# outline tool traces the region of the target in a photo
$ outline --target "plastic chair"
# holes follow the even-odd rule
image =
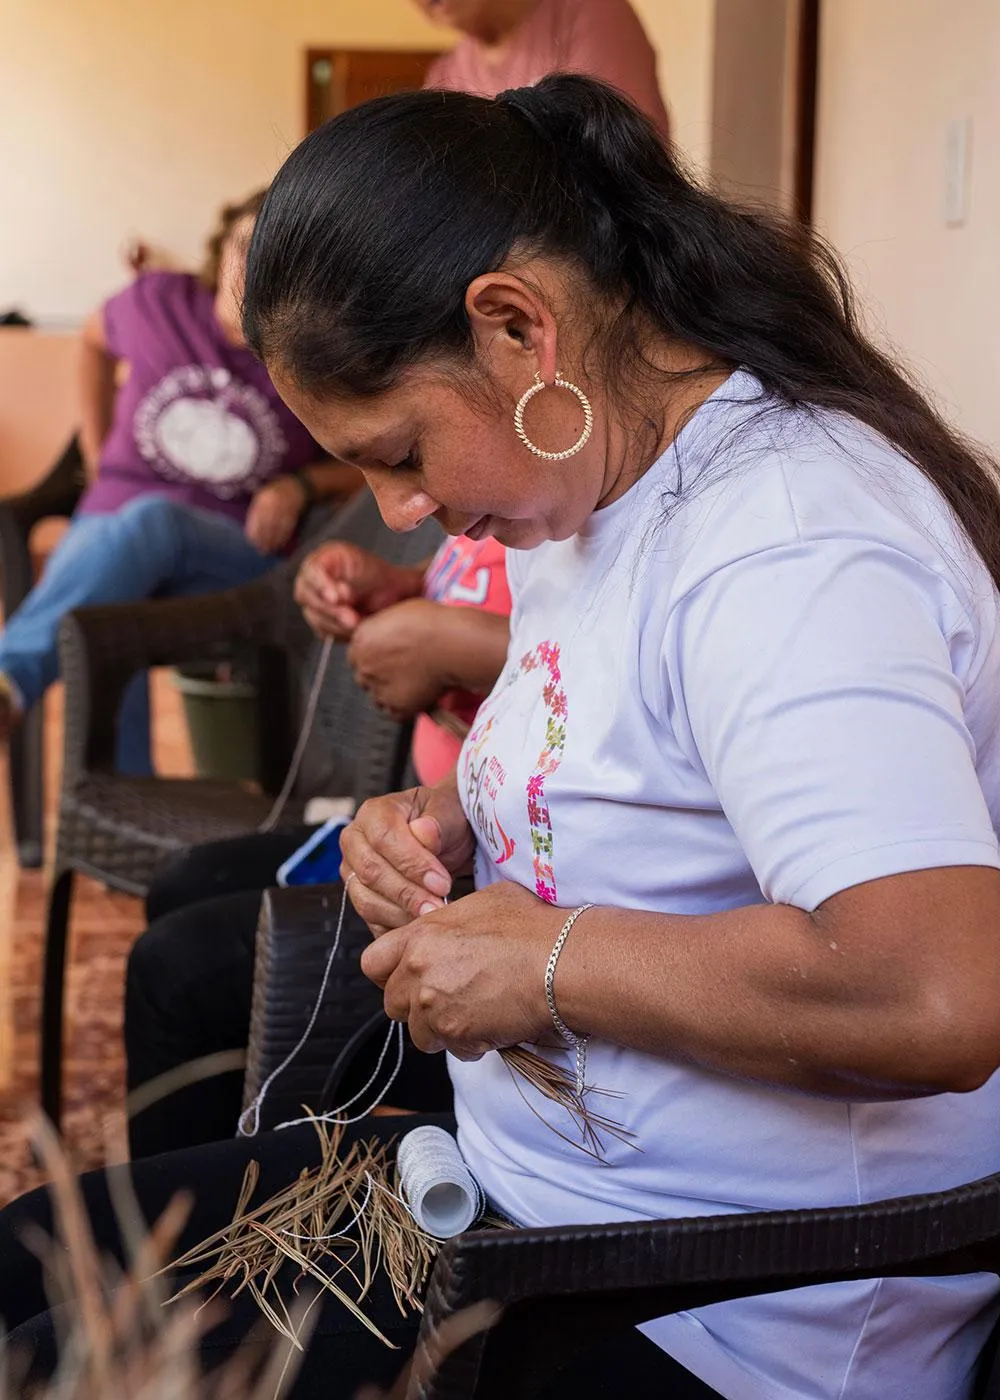
[[[251,584],[212,596],[85,609],[70,615],[62,624],[60,655],[66,690],[65,752],[57,840],[46,931],[41,1048],[42,1105],[55,1124],[60,1118],[66,942],[75,873],[83,872],[118,890],[143,897],[159,864],[185,847],[257,829],[272,807],[273,792],[256,792],[241,784],[217,780],[125,776],[114,772],[114,720],[124,687],[135,670],[194,661],[230,659],[251,650],[271,659],[261,670],[262,735],[270,750],[263,765],[272,789],[281,785],[321,650],[291,596],[298,562],[318,541],[314,538],[292,559]],[[342,647],[333,648],[299,782],[283,818],[288,823],[300,821],[305,799],[315,795],[365,795],[389,786],[401,740],[401,727],[378,713],[354,682]],[[413,565],[431,555],[442,537],[434,522],[401,536],[384,527],[372,496],[363,490],[339,511],[323,534],[356,543],[401,565]],[[359,792],[359,754],[365,750],[371,789]]]
[[[471,1231],[444,1244],[432,1273],[407,1400],[539,1400],[554,1369],[606,1336],[657,1317],[730,1299],[823,1283],[888,1276],[1000,1273],[1000,1174],[949,1191],[840,1208],[544,1229]],[[310,1014],[340,909],[342,885],[266,891],[257,936],[251,1031],[244,1094],[245,1106],[295,1045]],[[260,1110],[263,1128],[299,1114],[303,1103],[321,1111],[337,1104],[337,1086],[354,1053],[384,1022],[380,992],[361,974],[358,959],[370,936],[349,907],[317,1026],[296,1058],[271,1087]],[[504,1308],[499,1324],[440,1359],[436,1339],[442,1325],[477,1302],[490,1300]],[[1000,1369],[992,1336],[983,1352],[976,1400],[1000,1400]]]
[[[48,475],[29,491],[0,501],[0,569],[4,614],[8,618],[35,584],[30,539],[34,526],[45,518],[71,518],[85,486],[85,470],[77,439],[75,435]],[[39,704],[32,707],[9,739],[9,768],[13,821],[19,861],[22,868],[39,868],[44,862],[44,839],[43,706]]]

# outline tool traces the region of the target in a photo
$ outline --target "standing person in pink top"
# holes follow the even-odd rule
[[[629,0],[416,0],[427,17],[458,30],[465,36],[452,52],[437,60],[429,71],[426,86],[463,91],[490,98],[509,88],[532,86],[552,71],[571,71],[597,77],[619,89],[651,118],[665,137],[668,133],[668,118],[658,85],[655,53]]]

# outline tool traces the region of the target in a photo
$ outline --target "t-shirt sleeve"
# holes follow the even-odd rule
[[[105,340],[109,351],[115,358],[129,359],[133,346],[136,327],[139,320],[138,300],[140,295],[139,278],[105,302],[102,311]]]
[[[673,727],[692,762],[703,768],[767,899],[811,910],[842,889],[891,874],[950,865],[1000,866],[996,836],[975,769],[975,749],[963,713],[964,690],[952,664],[952,648],[969,653],[971,625],[944,580],[922,564],[887,545],[856,537],[792,542],[736,559],[709,576],[671,609],[665,632],[665,683]]]
[[[664,136],[668,135],[669,122],[657,79],[656,55],[638,17],[627,0],[600,0],[580,5],[575,15],[564,66],[572,71],[589,74],[617,88],[632,100],[656,125]]]

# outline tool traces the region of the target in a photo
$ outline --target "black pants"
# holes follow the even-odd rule
[[[255,937],[261,893],[275,882],[276,870],[308,836],[310,827],[278,833],[254,834],[196,847],[166,868],[154,883],[147,898],[148,929],[136,942],[129,958],[125,1002],[125,1042],[129,1091],[200,1057],[223,1051],[246,1049],[249,1034]],[[159,1099],[129,1121],[131,1155],[135,1159],[231,1137],[235,1132],[242,1101],[243,1072],[235,1070],[187,1085]],[[446,1112],[452,1103],[444,1056],[422,1056],[408,1044],[400,1074],[394,1081],[392,1099],[397,1108]],[[368,1079],[377,1045],[359,1055],[343,1087],[343,1102]]]
[[[203,1240],[231,1219],[247,1160],[255,1158],[262,1170],[255,1200],[264,1201],[291,1182],[303,1167],[318,1161],[317,1136],[309,1126],[249,1139],[236,1139],[172,1153],[110,1170],[129,1173],[145,1220],[154,1222],[177,1190],[187,1187],[195,1203],[178,1245],[180,1252]],[[324,1295],[318,1323],[291,1395],[297,1400],[350,1400],[364,1382],[390,1383],[412,1349],[419,1324],[418,1314],[399,1315],[386,1284],[375,1287],[365,1311],[401,1351],[390,1351],[329,1295]],[[0,1212],[0,1310],[16,1352],[35,1357],[34,1376],[50,1374],[54,1359],[57,1320],[51,1312],[39,1262],[23,1241],[33,1226],[52,1232],[52,1209],[47,1189],[30,1192]],[[543,1392],[545,1400],[706,1400],[717,1395],[631,1328],[567,1366]],[[81,1178],[84,1199],[99,1250],[124,1263],[123,1248],[104,1172],[92,1172]],[[203,1364],[210,1368],[231,1355],[261,1318],[251,1301],[243,1296],[231,1302],[227,1319],[210,1333],[202,1349]],[[454,1120],[440,1116],[368,1119],[349,1131],[364,1137],[386,1139],[429,1120],[451,1128]],[[290,1291],[295,1282],[295,1269],[283,1281]]]

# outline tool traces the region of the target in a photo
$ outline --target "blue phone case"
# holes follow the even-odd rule
[[[339,841],[340,833],[348,823],[343,817],[333,817],[318,828],[278,869],[276,878],[278,886],[287,887],[314,884],[332,884],[339,879],[341,860],[341,854]]]

